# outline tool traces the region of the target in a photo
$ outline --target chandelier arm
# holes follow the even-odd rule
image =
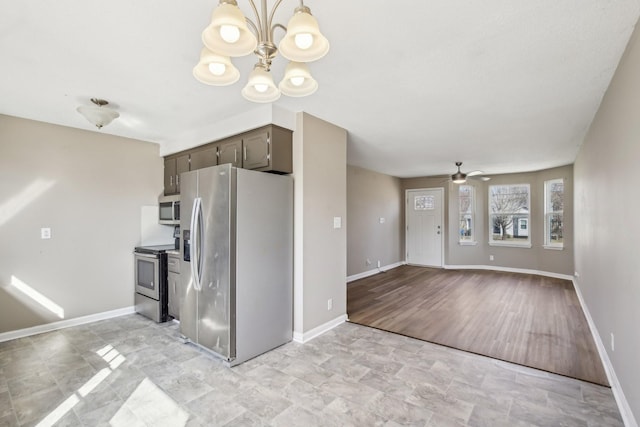
[[[273,37],[273,30],[277,29],[275,28],[280,28],[282,30],[286,33],[288,28],[281,24],[277,24],[272,27],[271,28],[271,34]]]
[[[262,38],[258,26],[250,19],[245,17],[245,19],[247,23],[257,37],[261,39]]]
[[[271,42],[272,38],[269,29],[269,23],[267,17],[268,8],[267,4],[267,0],[261,0],[261,19],[258,20],[261,25],[262,29],[262,33],[265,38],[263,41]]]
[[[268,22],[267,23],[267,27],[271,29],[271,37],[273,40],[273,30],[276,26],[272,26],[274,15],[280,4],[281,4],[282,0],[278,0],[273,7],[269,16]]]
[[[249,0],[249,2],[252,8],[258,24],[257,26],[253,21],[250,21],[247,17],[247,21],[251,22],[252,27],[257,30],[257,34],[259,41],[263,40],[265,36],[262,31],[261,25],[259,25],[261,21],[261,18],[256,6],[254,0]]]

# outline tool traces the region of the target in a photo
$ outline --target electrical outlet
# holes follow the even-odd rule
[[[328,299],[327,302],[327,309],[328,311],[332,310],[333,304],[333,303],[332,299]]]
[[[384,224],[386,220],[385,219],[384,217],[380,217],[379,219],[379,223],[382,224]]]
[[[51,229],[49,228],[41,228],[41,239],[51,239]]]
[[[365,264],[366,266],[370,266],[372,264],[370,259],[367,258],[365,262]]]
[[[576,271],[575,270],[574,275],[576,278],[580,277],[579,273],[580,272]]]
[[[336,229],[340,229],[342,225],[341,217],[334,217],[333,220],[333,228]]]
[[[494,261],[494,255],[490,255],[489,258],[490,261]]]
[[[612,333],[610,333],[611,341],[610,346],[611,344],[611,351],[613,352],[615,351],[615,347],[614,334]]]
[[[381,268],[381,262],[379,259],[377,262],[377,268]]]

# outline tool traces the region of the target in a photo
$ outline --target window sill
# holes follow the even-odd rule
[[[479,243],[476,241],[460,241],[457,243],[461,246],[475,246]]]
[[[563,246],[556,246],[544,245],[543,248],[545,249],[561,251],[565,249],[564,248]]]
[[[530,242],[525,243],[499,242],[491,242],[487,243],[491,246],[513,247],[522,248],[531,248],[532,246]]]

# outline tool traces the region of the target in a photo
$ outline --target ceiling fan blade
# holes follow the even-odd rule
[[[476,176],[469,177],[469,179],[479,181],[483,181],[485,182],[490,180],[492,178],[485,176],[480,176],[476,175]]]
[[[482,175],[483,173],[483,171],[477,170],[473,171],[472,171],[466,174],[468,178],[469,177],[478,175]]]

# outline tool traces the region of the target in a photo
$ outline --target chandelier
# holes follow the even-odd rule
[[[269,13],[267,9],[267,0],[261,0],[261,10],[259,14],[254,0],[249,0],[255,16],[255,21],[245,17],[235,0],[221,0],[212,15],[211,24],[202,32],[203,47],[198,64],[193,69],[194,78],[205,84],[220,86],[230,85],[238,81],[240,73],[232,63],[229,57],[238,57],[254,53],[258,60],[249,76],[248,81],[241,93],[247,99],[254,102],[264,103],[276,101],[283,94],[293,97],[308,96],[317,90],[318,84],[312,76],[306,63],[321,59],[329,51],[329,41],[320,33],[317,21],[311,14],[310,9],[300,0],[300,4],[295,10],[286,27],[280,24],[273,24],[274,15],[282,0],[277,0]],[[290,61],[286,68],[283,80],[276,86],[270,71],[272,62],[279,52]],[[286,32],[277,47],[274,41],[274,32],[277,27]]]

